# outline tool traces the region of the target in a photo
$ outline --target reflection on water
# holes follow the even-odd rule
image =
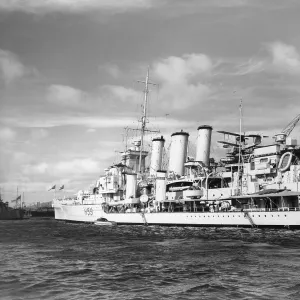
[[[300,231],[264,229],[208,228],[185,228],[150,226],[121,226],[113,227],[59,222],[52,219],[34,219],[19,221],[0,221],[1,238],[0,281],[1,299],[155,299],[300,299]]]

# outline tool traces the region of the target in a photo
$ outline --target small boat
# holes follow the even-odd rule
[[[105,218],[101,218],[97,219],[94,223],[95,225],[106,226],[113,226],[117,225],[117,223],[113,221],[109,221]]]

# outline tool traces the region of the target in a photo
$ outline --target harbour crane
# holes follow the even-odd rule
[[[280,143],[282,144],[286,142],[286,138],[288,137],[295,127],[298,122],[299,122],[300,118],[300,114],[298,114],[282,131],[281,133],[275,135],[275,141],[276,143]]]

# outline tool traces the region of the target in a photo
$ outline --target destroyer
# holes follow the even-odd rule
[[[182,131],[173,133],[171,137],[171,146],[167,170],[161,170],[165,140],[162,136],[153,139],[152,144],[150,168],[146,169],[146,158],[148,154],[143,147],[143,143],[146,121],[146,113],[149,71],[145,81],[146,86],[145,90],[144,113],[142,119],[141,140],[135,142],[134,146],[123,152],[121,162],[105,170],[105,176],[100,177],[92,191],[79,191],[76,197],[71,199],[54,199],[55,218],[61,220],[88,222],[94,222],[99,218],[104,218],[111,222],[119,224],[134,224],[196,226],[293,227],[300,227],[299,192],[299,181],[300,167],[299,163],[300,149],[296,140],[290,139],[289,135],[299,120],[299,114],[280,134],[276,135],[274,143],[266,146],[261,145],[263,136],[256,134],[249,134],[235,133],[224,131],[219,132],[234,137],[235,142],[220,141],[226,148],[231,147],[226,157],[222,159],[217,163],[210,157],[211,137],[213,128],[208,125],[198,126],[197,150],[195,158],[188,157],[187,152],[189,133]],[[253,143],[248,143],[249,139],[253,139]]]

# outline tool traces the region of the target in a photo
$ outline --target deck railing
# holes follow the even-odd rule
[[[294,208],[286,208],[266,209],[257,209],[259,208],[253,209],[241,209],[225,211],[213,211],[215,212],[207,211],[179,211],[170,212],[166,211],[142,211],[135,208],[133,209],[129,209],[118,211],[117,209],[113,210],[107,211],[107,213],[154,213],[161,213],[165,214],[174,213],[190,213],[205,214],[203,213],[216,214],[227,213],[232,214],[236,213],[255,212],[271,212],[296,211],[300,211],[300,210],[299,206]]]

